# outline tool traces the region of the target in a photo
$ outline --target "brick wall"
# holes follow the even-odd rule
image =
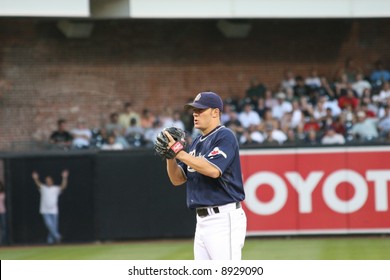
[[[55,20],[19,19],[0,19],[0,150],[31,149],[34,142],[46,141],[51,131],[56,128],[56,120],[61,117],[68,119],[68,128],[74,127],[78,118],[86,119],[89,127],[99,127],[106,121],[110,112],[121,110],[123,102],[131,100],[140,112],[146,106],[157,113],[165,107],[182,108],[182,104],[202,90],[213,90],[224,96],[243,96],[250,79],[255,76],[272,88],[279,82],[286,68],[290,68],[297,74],[306,75],[312,65],[331,80],[337,68],[341,67],[347,57],[352,57],[368,74],[375,59],[382,58],[390,66],[390,19],[332,20],[254,20],[252,29],[247,39],[227,39],[216,29],[216,20],[145,20],[95,21],[93,33],[89,39],[68,39],[57,29]]]

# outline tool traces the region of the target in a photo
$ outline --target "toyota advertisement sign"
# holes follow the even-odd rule
[[[390,147],[342,147],[338,148],[304,148],[288,149],[244,150],[240,151],[246,199],[244,205],[248,220],[248,235],[322,234],[363,233],[386,233],[390,232],[389,188],[390,184]]]

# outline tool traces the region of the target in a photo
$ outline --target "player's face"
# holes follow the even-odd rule
[[[194,127],[200,130],[205,134],[206,134],[214,128],[215,124],[215,120],[219,115],[219,111],[220,110],[211,108],[205,109],[198,109],[194,108],[193,111],[194,123]]]

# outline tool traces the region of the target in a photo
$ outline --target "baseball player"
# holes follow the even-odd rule
[[[223,102],[217,94],[212,92],[202,92],[197,95],[193,102],[185,105],[193,109],[194,126],[201,131],[201,135],[194,140],[186,153],[184,139],[177,139],[169,133],[173,130],[166,129],[161,132],[166,136],[171,155],[167,157],[167,173],[173,185],[183,185],[186,181],[187,189],[187,203],[188,207],[196,210],[197,222],[194,243],[194,260],[241,260],[241,252],[244,245],[246,230],[246,216],[241,206],[241,202],[245,197],[243,186],[238,145],[236,138],[232,131],[221,125],[220,119],[223,108]],[[161,136],[157,138],[157,143],[165,136]]]

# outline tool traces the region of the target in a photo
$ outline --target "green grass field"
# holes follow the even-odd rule
[[[267,238],[247,238],[243,253],[243,259],[248,260],[390,260],[390,236],[344,237],[319,237]],[[64,244],[52,246],[13,246],[0,248],[0,260],[7,260],[189,260],[193,259],[192,248],[192,240],[162,240],[160,241],[143,241],[83,244]]]

